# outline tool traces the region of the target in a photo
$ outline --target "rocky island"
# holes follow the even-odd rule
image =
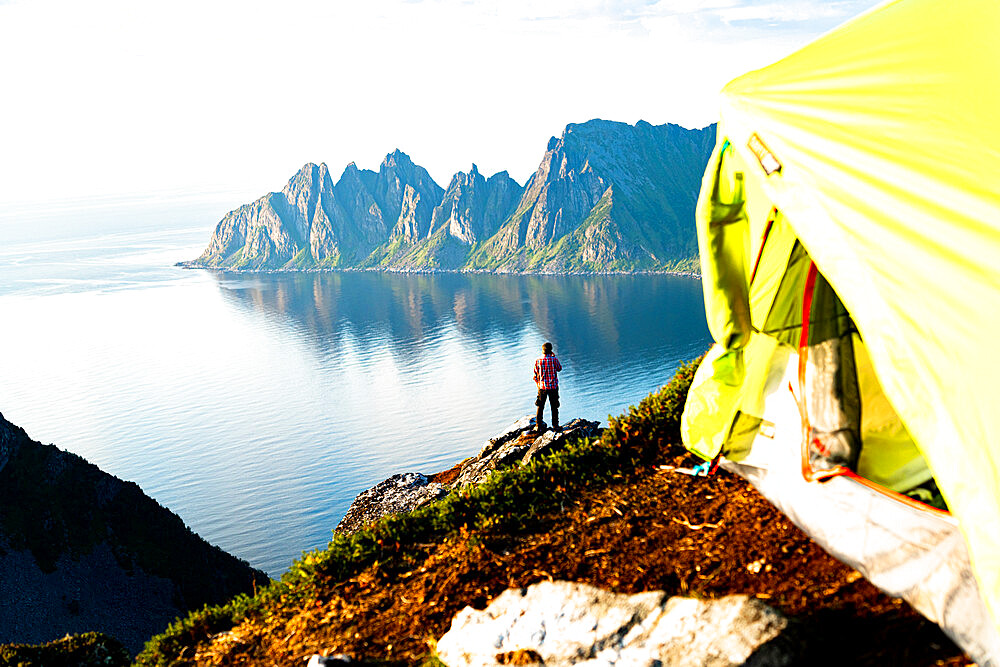
[[[673,124],[654,126],[642,121],[635,124],[595,120],[567,126],[560,137],[551,137],[539,167],[523,187],[504,171],[484,178],[474,163],[469,171],[456,173],[444,189],[399,149],[387,155],[377,172],[348,165],[336,180],[326,164],[305,164],[279,192],[272,192],[227,214],[219,223],[204,254],[182,266],[240,271],[290,271],[344,269],[399,271],[461,270],[503,273],[678,272],[697,271],[697,247],[693,218],[701,177],[715,142],[715,125],[692,131]]]

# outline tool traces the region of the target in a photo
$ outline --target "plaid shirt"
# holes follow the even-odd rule
[[[558,389],[558,383],[557,372],[563,370],[559,361],[554,355],[546,355],[535,361],[534,368],[534,381],[539,389]]]

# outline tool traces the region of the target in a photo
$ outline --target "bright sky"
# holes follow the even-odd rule
[[[248,0],[0,0],[0,212],[30,208],[60,200],[146,196],[223,199],[236,206],[278,188],[306,161],[327,162],[336,175],[349,161],[376,170],[385,154],[398,147],[428,169],[440,186],[475,161],[486,175],[505,169],[522,184],[537,166],[549,137],[560,134],[567,123],[599,118],[701,127],[716,120],[716,92],[732,77],[774,61],[875,4],[876,0],[401,0],[256,2]]]

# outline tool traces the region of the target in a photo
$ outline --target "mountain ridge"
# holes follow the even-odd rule
[[[425,170],[399,149],[387,154],[377,171],[360,169],[351,161],[335,183],[327,164],[306,163],[279,192],[269,193],[228,213],[217,226],[206,250],[195,260],[179,263],[184,267],[247,271],[369,270],[396,271],[470,271],[512,273],[697,272],[697,252],[693,216],[702,173],[715,141],[715,125],[692,131],[673,124],[654,126],[641,120],[634,125],[597,119],[567,126],[561,136],[550,138],[540,165],[522,187],[505,170],[485,178],[474,163],[468,172],[458,171],[442,189]]]

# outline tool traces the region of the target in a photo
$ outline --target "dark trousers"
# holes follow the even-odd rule
[[[536,420],[536,428],[539,428],[543,422],[543,412],[546,398],[548,398],[551,410],[552,420],[552,427],[557,428],[559,424],[558,417],[559,400],[558,387],[551,389],[539,389],[537,398],[535,403],[537,407]]]

